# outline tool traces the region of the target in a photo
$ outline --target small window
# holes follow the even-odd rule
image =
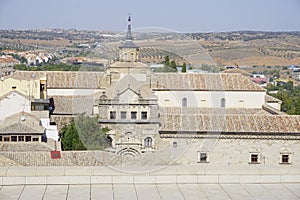
[[[173,143],[173,147],[177,147],[177,142],[175,140]]]
[[[0,140],[2,143],[2,136],[0,136]]]
[[[291,161],[291,155],[292,153],[290,149],[288,148],[283,148],[282,150],[281,148],[280,155],[280,162],[278,163],[283,164],[289,164],[293,163]]]
[[[281,155],[281,163],[285,163],[285,164],[289,163],[290,157],[290,155],[284,154],[285,155]]]
[[[199,152],[199,158],[198,162],[203,163],[208,163],[208,153],[206,152]]]
[[[257,153],[253,153],[251,154],[250,155],[250,163],[253,164],[259,164],[260,163],[259,158],[259,154]]]
[[[280,164],[291,164],[291,155],[289,154],[281,154]]]
[[[121,119],[126,119],[127,117],[127,112],[125,111],[121,111]]]
[[[7,142],[9,142],[10,141],[10,137],[4,137],[4,141]]]
[[[38,137],[34,137],[33,136],[32,141],[37,142],[39,141],[39,138]]]
[[[141,119],[143,120],[147,120],[147,112],[141,112]]]
[[[133,111],[132,113],[131,111],[131,119],[137,119],[137,112]]]
[[[13,142],[17,142],[17,136],[11,136],[11,141]]]
[[[116,119],[116,111],[110,111],[110,119]]]
[[[222,98],[221,101],[221,107],[225,108],[224,107],[226,106],[226,102],[225,98]]]
[[[31,142],[31,136],[26,136],[25,139],[26,142]]]
[[[187,98],[184,97],[182,100],[182,107],[187,107]]]
[[[145,141],[145,147],[152,147],[152,138],[150,137],[146,137],[148,138],[145,138],[144,143]]]
[[[24,141],[24,136],[18,136],[18,141],[20,142]]]
[[[16,89],[16,86],[12,86],[12,89]]]
[[[200,162],[207,162],[207,153],[200,153]]]

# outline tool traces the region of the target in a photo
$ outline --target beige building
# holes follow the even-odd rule
[[[50,102],[47,98],[46,89],[46,73],[42,72],[37,72],[17,71],[10,75],[2,77],[0,84],[0,126],[5,127],[0,134],[4,139],[0,142],[45,142],[48,140],[58,141],[58,131],[56,125],[51,124],[49,116],[50,108]],[[30,133],[29,127],[31,122],[34,130],[42,130],[42,131]],[[23,141],[22,138],[26,138]],[[14,127],[17,126],[17,129]]]
[[[173,164],[177,165],[238,166],[248,165],[261,166],[285,166],[289,165],[300,166],[300,160],[297,155],[300,149],[300,116],[290,116],[280,112],[281,101],[266,94],[266,90],[255,84],[247,77],[239,73],[214,73],[196,74],[174,73],[151,73],[149,66],[139,62],[137,58],[128,61],[121,45],[120,50],[120,62],[113,62],[107,71],[110,87],[106,88],[102,95],[95,102],[93,114],[100,116],[100,125],[112,130],[108,133],[112,143],[112,151],[123,156],[134,157],[138,163],[145,165],[154,165]],[[131,27],[129,23],[126,39],[131,34]],[[133,45],[130,51],[137,51]],[[130,43],[134,43],[131,36]]]

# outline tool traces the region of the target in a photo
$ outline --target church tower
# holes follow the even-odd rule
[[[128,21],[128,25],[127,32],[126,36],[125,41],[120,47],[119,45],[119,60],[125,62],[135,62],[139,61],[139,46],[136,45],[133,41],[133,39],[131,31],[131,18],[129,15]]]

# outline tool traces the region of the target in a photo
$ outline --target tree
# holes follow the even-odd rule
[[[168,54],[165,58],[165,65],[170,66],[170,60]]]
[[[177,67],[176,63],[174,62],[176,61],[171,61],[170,66],[171,68],[176,69]]]
[[[75,121],[76,125],[80,138],[85,145],[88,150],[103,150],[108,147],[110,146],[110,144],[106,134],[109,131],[108,128],[102,128],[99,126],[98,119],[94,117],[89,117],[82,114],[75,118]]]
[[[295,101],[297,102],[295,106],[295,113],[293,114],[300,115],[300,97]]]
[[[182,68],[182,73],[186,73],[186,63],[184,61]]]
[[[62,148],[64,150],[102,150],[106,148],[110,145],[106,133],[109,130],[106,128],[100,128],[97,121],[97,118],[93,117],[83,116],[85,115],[81,114],[74,118],[69,125],[63,127],[61,134],[61,138]]]
[[[70,124],[66,126],[63,127],[61,134],[61,139],[62,149],[66,151],[71,150],[86,150],[86,148],[83,144],[79,137],[79,135],[76,128],[74,120],[72,120]]]
[[[291,91],[293,90],[293,81],[288,81],[284,86],[283,85],[284,89]]]

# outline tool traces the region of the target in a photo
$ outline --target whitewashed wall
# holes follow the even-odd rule
[[[261,108],[265,101],[265,92],[258,92],[236,91],[156,91],[156,93],[158,100],[160,106],[181,107],[182,105],[182,100],[184,97],[187,98],[187,107],[220,107],[221,103],[220,103],[222,98],[226,98],[226,107],[230,107],[233,108],[237,107],[252,108]]]
[[[17,93],[13,93],[9,95],[8,95],[1,100],[0,103],[0,120],[4,120],[7,117],[18,113],[23,111],[29,113],[31,112],[30,103],[28,99],[27,99],[23,96]]]
[[[47,89],[47,95],[50,96],[65,96],[88,95],[93,95],[99,92],[101,92],[105,90],[97,89]]]

